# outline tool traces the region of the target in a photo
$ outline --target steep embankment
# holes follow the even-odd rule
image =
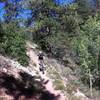
[[[47,80],[47,83],[45,85],[46,89],[50,91],[50,92],[55,94],[59,94],[61,95],[60,100],[72,100],[74,97],[74,100],[75,100],[76,97],[76,100],[80,99],[78,100],[89,100],[82,92],[81,93],[76,85],[76,87],[72,85],[71,84],[69,80],[76,80],[78,79],[74,76],[68,75],[70,76],[66,77],[68,76],[64,77],[64,74],[68,72],[68,71],[72,71],[69,69],[67,72],[68,67],[65,71],[64,67],[66,67],[60,63],[58,63],[60,62],[52,58],[47,58],[49,57],[45,56],[45,65],[46,69],[45,72],[46,74],[44,75],[40,73],[38,69],[39,69],[38,62],[38,58],[37,60],[38,56],[38,49],[36,49],[37,47],[36,45],[32,44],[29,42],[27,42],[28,51],[27,53],[30,58],[31,63],[30,64],[36,65],[35,67],[35,71],[37,68],[37,71],[41,77],[42,79]],[[71,91],[71,96],[70,93],[67,92]]]
[[[39,74],[42,80],[44,81],[45,85],[44,85],[47,90],[51,92],[49,93],[52,93],[56,95],[59,95],[60,96],[59,99],[60,100],[67,100],[67,98],[65,99],[65,97],[63,93],[61,93],[60,89],[59,91],[54,89],[53,84],[50,78],[46,76],[48,75],[46,73],[48,72],[45,71],[45,74],[42,74],[39,70],[39,68],[38,63],[39,65],[38,58],[38,54],[34,51],[34,47],[31,46],[33,45],[31,45],[28,43],[27,42],[28,49],[27,53],[30,58],[31,63],[30,61],[30,63],[33,68],[32,64],[37,66],[35,66],[35,71],[36,69]],[[33,49],[32,50],[32,48],[33,48]]]
[[[6,58],[2,56],[0,56],[0,68],[1,66],[0,73],[0,100],[2,99],[3,100],[65,100],[65,98],[59,93],[57,92],[59,91],[54,90],[53,85],[52,87],[52,82],[48,82],[46,81],[50,81],[49,78],[48,79],[45,75],[44,77],[35,71],[31,68],[28,67],[26,68],[20,65],[19,63],[9,59],[10,58]]]
[[[22,66],[17,62],[8,58],[4,57],[1,54],[0,59],[0,90],[0,99],[6,100],[67,100],[67,98],[65,99],[65,97],[61,91],[55,90],[53,86],[52,82],[49,77],[46,76],[46,73],[45,75],[41,74],[39,70],[38,69],[38,61],[36,53],[29,47],[28,51],[27,53],[30,58],[29,66],[25,68],[25,67]]]
[[[29,66],[25,67],[22,66],[17,62],[6,57],[0,56],[0,99],[5,100],[89,100],[83,93],[79,91],[78,87],[73,86],[70,82],[70,80],[76,80],[77,78],[71,75],[64,77],[66,71],[68,70],[68,72],[71,71],[67,69],[65,70],[62,68],[65,67],[56,60],[52,58],[49,58],[45,56],[45,65],[46,67],[45,74],[43,74],[39,71],[38,60],[38,50],[36,45],[32,44],[29,42],[27,42],[27,55],[28,55],[30,59],[29,62]]]

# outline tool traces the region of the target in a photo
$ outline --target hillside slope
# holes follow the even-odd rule
[[[90,99],[86,97],[83,93],[79,91],[78,87],[76,86],[71,85],[70,81],[75,80],[79,80],[73,75],[67,73],[71,73],[73,71],[69,68],[64,69],[65,67],[65,66],[55,59],[53,58],[48,58],[45,54],[45,61],[44,59],[46,69],[45,72],[46,74],[44,75],[40,73],[38,63],[39,65],[38,58],[38,54],[39,50],[35,48],[38,48],[38,46],[36,46],[36,45],[29,42],[27,42],[27,46],[28,48],[27,53],[30,58],[31,63],[30,64],[36,65],[35,67],[35,71],[36,69],[38,74],[39,72],[39,76],[40,75],[42,79],[50,81],[45,85],[47,89],[53,93],[57,94],[57,92],[61,95],[61,100],[72,100],[74,97],[74,100],[75,100],[76,97],[76,100],[80,99],[78,100],[88,100]],[[67,92],[71,91],[71,96],[70,93]],[[63,98],[62,97],[65,97],[65,99]],[[73,98],[72,96],[73,94]],[[32,67],[33,69],[33,66]]]
[[[63,69],[64,65],[63,65],[59,62],[56,60],[52,58],[47,58],[49,57],[45,56],[45,68],[46,66],[45,74],[43,74],[39,71],[38,60],[38,53],[39,49],[36,48],[38,48],[37,45],[27,42],[27,54],[29,57],[29,66],[25,67],[21,66],[18,62],[10,59],[1,55],[0,56],[0,100],[2,99],[3,100],[91,100],[85,96],[86,95],[81,92],[80,93],[78,86],[73,85],[71,82],[71,80],[77,80],[77,78],[73,75],[67,73],[71,73],[71,70],[67,68],[66,69]]]
[[[52,83],[50,82],[47,83],[47,78],[45,77],[44,76],[45,80],[43,80],[43,76],[35,73],[35,71],[32,71],[32,69],[28,67],[26,68],[22,66],[16,62],[7,58],[6,58],[2,56],[0,56],[0,68],[1,66],[0,73],[0,100],[2,99],[3,100],[65,100],[63,94],[62,97],[60,93],[58,93],[59,91],[54,90],[53,86],[52,88]]]

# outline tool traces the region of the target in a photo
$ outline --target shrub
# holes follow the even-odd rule
[[[25,38],[24,34],[18,26],[14,23],[8,23],[10,24],[5,24],[3,30],[4,32],[2,33],[4,33],[2,37],[2,41],[0,41],[0,48],[1,48],[4,50],[0,53],[4,53],[11,57],[15,58],[16,59],[23,65],[27,65],[28,63],[28,58],[26,54],[26,51],[25,44],[26,46],[25,42]]]
[[[76,52],[77,56],[79,56],[80,60],[80,64],[83,74],[82,72],[83,77],[82,75],[82,80],[86,82],[84,83],[89,83],[89,77],[90,79],[89,73],[89,69],[92,75],[93,80],[92,81],[96,83],[98,83],[98,78],[95,77],[99,77],[100,80],[99,72],[100,74],[100,67],[99,63],[98,63],[100,59],[99,60],[100,56],[99,58],[100,54],[100,37],[99,33],[100,29],[100,21],[96,15],[96,17],[88,19],[87,21],[82,27],[80,31],[80,35],[76,37],[75,36],[72,40],[72,46]]]

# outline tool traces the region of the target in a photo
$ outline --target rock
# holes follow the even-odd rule
[[[75,97],[75,100],[89,100],[85,95],[84,93],[83,95],[83,93],[78,90],[80,89],[77,89],[75,93],[74,91],[73,97]]]

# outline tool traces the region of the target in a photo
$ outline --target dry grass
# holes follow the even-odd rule
[[[78,88],[77,87],[87,96],[90,97],[90,93],[89,88],[86,87],[88,86],[83,85],[83,83],[77,78],[73,80],[73,78],[72,76],[72,80],[71,78],[66,85],[66,87],[65,87],[63,82],[61,76],[63,77],[64,76],[68,77],[70,75],[74,76],[72,74],[72,72],[70,68],[67,68],[63,69],[63,73],[59,73],[57,69],[54,69],[56,68],[50,65],[47,65],[47,70],[46,68],[48,76],[55,81],[53,81],[53,82],[55,89],[60,90],[65,92],[66,96],[69,95],[69,100],[86,100],[86,97],[85,99],[81,97],[76,97],[72,95],[73,91],[74,91]],[[100,92],[96,91],[98,90],[93,90],[93,97],[94,99],[92,100],[100,100]]]
[[[53,82],[56,90],[64,90],[65,88],[65,87],[62,81],[60,80],[56,80],[58,79],[54,80],[54,82]]]
[[[86,98],[80,97],[78,97],[71,95],[69,99],[72,100],[86,100]]]

